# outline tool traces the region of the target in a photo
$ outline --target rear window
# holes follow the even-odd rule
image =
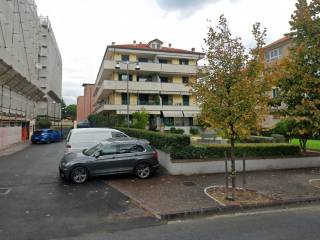
[[[127,138],[127,135],[124,134],[120,132],[117,132],[113,131],[112,133],[111,131],[112,137],[113,138]]]
[[[110,132],[73,132],[75,133],[71,133],[69,140],[70,143],[80,143],[93,141],[98,142],[109,139],[111,137]]]

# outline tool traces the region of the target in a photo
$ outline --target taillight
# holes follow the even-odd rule
[[[153,157],[157,159],[158,159],[158,152],[156,151],[153,152]]]

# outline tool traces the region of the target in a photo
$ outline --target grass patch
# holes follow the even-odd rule
[[[308,148],[306,149],[320,151],[320,140],[308,140],[307,143],[306,147]],[[299,139],[293,139],[292,138],[291,143],[297,146],[299,146]]]

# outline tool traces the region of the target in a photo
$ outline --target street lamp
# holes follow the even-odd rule
[[[129,108],[129,76],[129,65],[132,64],[132,65],[135,64],[135,70],[140,70],[140,67],[139,62],[121,61],[117,61],[115,67],[117,70],[121,69],[120,63],[126,64],[126,78],[127,84],[126,88],[127,100],[127,126],[129,129],[130,125]]]

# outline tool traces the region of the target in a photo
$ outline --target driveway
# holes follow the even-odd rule
[[[101,231],[113,232],[123,230],[152,226],[162,224],[156,220],[141,209],[135,206],[127,197],[98,179],[89,181],[86,185],[76,185],[62,181],[58,175],[58,167],[59,161],[63,153],[63,147],[64,143],[55,143],[47,145],[32,145],[21,151],[11,155],[0,157],[0,240],[11,239],[30,239],[34,240],[39,239],[58,239],[68,237],[79,237],[83,235]]]

